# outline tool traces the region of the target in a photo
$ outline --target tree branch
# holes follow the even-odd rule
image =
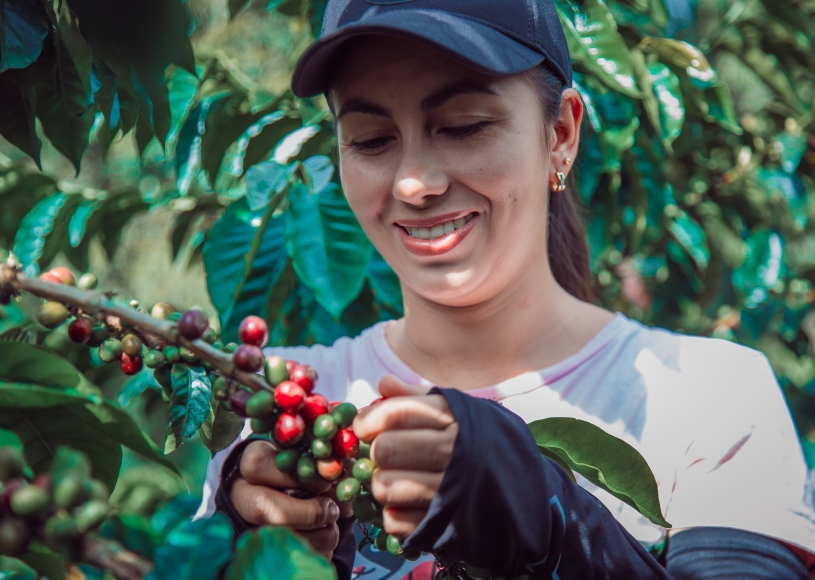
[[[153,563],[137,554],[126,549],[117,542],[95,536],[87,536],[84,540],[82,555],[82,562],[94,567],[111,572],[117,580],[143,580],[144,576],[153,568]]]

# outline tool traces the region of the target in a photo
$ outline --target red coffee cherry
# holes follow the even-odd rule
[[[314,389],[314,386],[317,379],[317,373],[311,366],[305,365],[297,365],[290,373],[290,380],[298,384],[309,393]]]
[[[286,360],[285,362],[287,370],[290,376],[292,372],[297,366],[301,366],[296,362],[298,361],[290,360]]]
[[[55,267],[47,273],[58,278],[63,285],[74,287],[75,285],[75,280],[73,275],[71,271],[64,267]]]
[[[344,468],[341,462],[336,457],[325,458],[317,459],[316,464],[318,473],[327,480],[331,481],[335,480],[341,476]]]
[[[311,424],[321,415],[329,413],[328,402],[322,395],[316,394],[312,394],[307,397],[301,413],[308,424]]]
[[[208,320],[206,315],[202,312],[198,310],[188,310],[182,315],[178,323],[178,328],[181,335],[189,340],[193,340],[200,339],[204,334],[208,328]]]
[[[304,405],[306,398],[306,391],[299,385],[291,381],[284,381],[275,388],[274,397],[276,404],[286,411],[295,411],[301,409]]]
[[[247,344],[251,344],[262,348],[267,344],[269,335],[267,325],[264,319],[253,315],[244,318],[239,327],[239,338],[242,343]]]
[[[253,393],[243,388],[237,388],[230,396],[229,401],[230,409],[236,414],[242,417],[246,417],[247,415],[246,405],[249,399],[252,397]]]
[[[291,412],[284,412],[278,418],[274,428],[273,434],[276,441],[283,446],[291,446],[299,442],[304,436],[306,427],[302,417],[299,414]]]
[[[84,316],[79,316],[68,325],[68,335],[71,341],[78,343],[86,343],[93,336],[93,322],[88,318]]]
[[[57,276],[49,272],[40,274],[38,278],[43,281],[51,283],[62,284],[62,280]]]
[[[257,346],[249,344],[243,344],[237,349],[233,355],[233,361],[237,368],[243,371],[253,373],[258,371],[262,368],[264,361],[262,350]]]
[[[121,355],[120,362],[122,370],[126,375],[133,375],[139,372],[143,366],[143,360],[141,356],[131,356],[123,352]]]
[[[359,452],[359,440],[351,428],[339,430],[332,439],[332,445],[335,455],[341,458],[354,458]]]

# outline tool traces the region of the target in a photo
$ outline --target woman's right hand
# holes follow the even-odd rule
[[[309,490],[319,494],[311,499],[299,499],[280,490],[303,487],[292,475],[279,471],[275,465],[276,452],[271,443],[260,440],[247,446],[244,451],[240,463],[240,476],[232,485],[229,498],[234,508],[246,522],[254,526],[270,525],[287,527],[294,530],[311,543],[312,547],[330,561],[339,541],[339,530],[337,524],[341,511],[339,504],[324,494],[332,492],[329,482],[321,479]]]

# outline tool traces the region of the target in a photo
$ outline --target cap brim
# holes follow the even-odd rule
[[[479,22],[440,11],[403,9],[378,14],[351,25],[346,26],[329,35],[319,39],[302,55],[296,66],[292,80],[292,90],[298,97],[309,97],[326,92],[330,81],[331,69],[338,50],[343,43],[353,37],[370,34],[384,34],[400,36],[426,44],[478,71],[490,74],[514,74],[528,70],[544,62],[545,56],[504,34]]]

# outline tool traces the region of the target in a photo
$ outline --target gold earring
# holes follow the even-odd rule
[[[551,184],[551,188],[553,192],[563,192],[566,188],[566,183],[565,185],[566,178],[565,174],[561,172],[557,172],[556,175],[558,182],[557,184]]]
[[[564,160],[565,165],[569,166],[571,163],[571,158],[567,157]]]

